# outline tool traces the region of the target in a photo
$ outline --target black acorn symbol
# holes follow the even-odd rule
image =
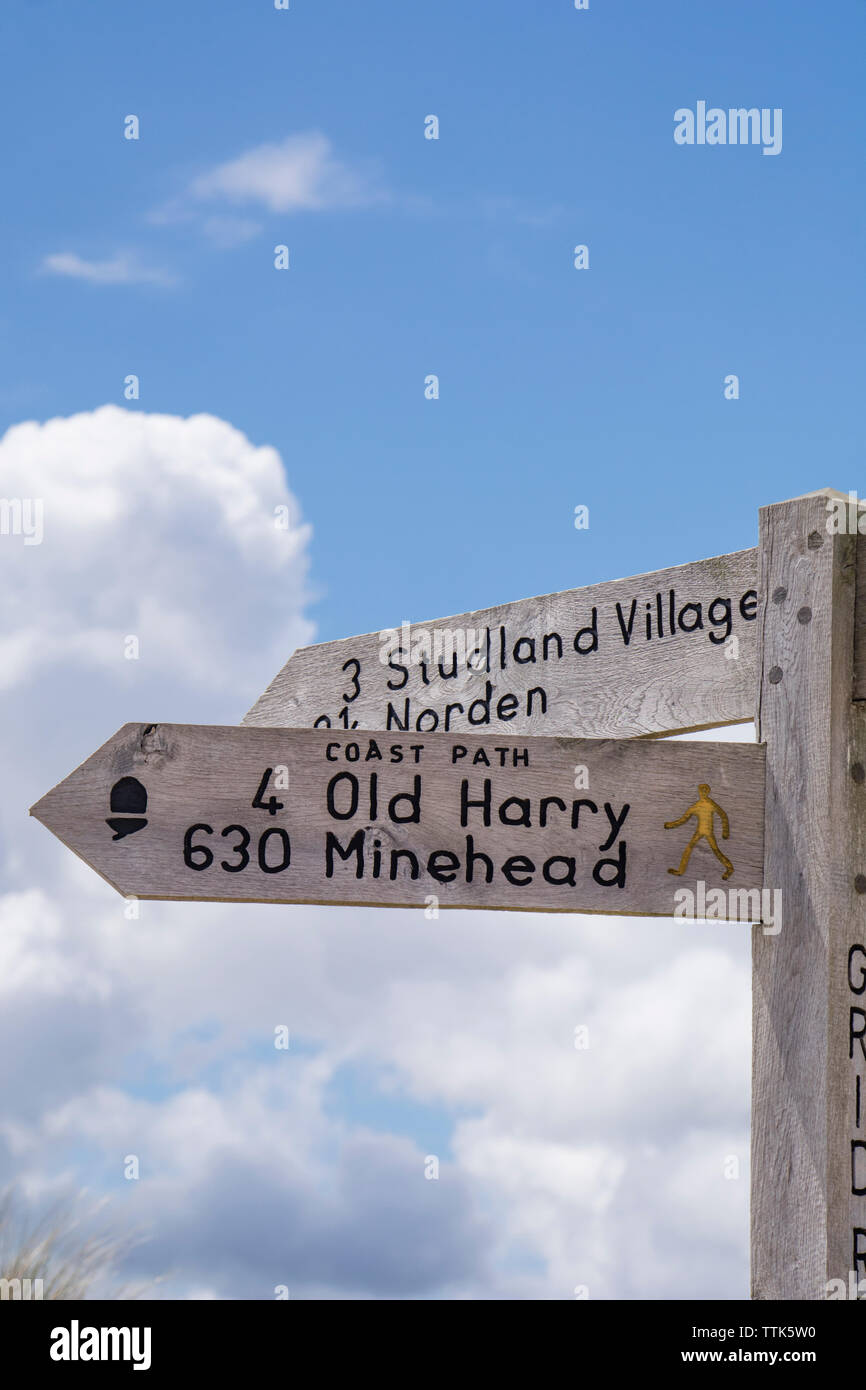
[[[147,826],[147,820],[143,815],[147,807],[147,794],[145,788],[135,777],[124,777],[113,785],[110,795],[110,810],[114,813],[121,813],[105,821],[115,833],[112,840],[118,840]]]

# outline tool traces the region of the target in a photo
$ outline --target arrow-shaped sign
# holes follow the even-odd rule
[[[755,921],[761,918],[764,784],[764,750],[760,746],[697,742],[534,739],[445,735],[396,737],[321,730],[128,724],[32,808],[32,813],[122,894],[144,898],[423,907],[462,907],[633,914],[729,917]]]
[[[757,628],[756,550],[747,550],[648,574],[524,600],[494,608],[298,649],[247,715],[243,723],[263,726],[383,729],[395,736],[434,732],[631,737],[722,725],[754,718]]]

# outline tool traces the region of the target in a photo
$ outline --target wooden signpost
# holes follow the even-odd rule
[[[827,492],[763,508],[760,517],[760,659],[756,717],[757,735],[767,750],[764,880],[779,889],[784,903],[784,930],[773,938],[756,931],[753,938],[752,1225],[752,1296],[767,1299],[866,1298],[866,712],[855,677],[859,625],[855,620],[856,571],[866,560],[857,531],[828,529],[828,502],[841,495]]]
[[[636,577],[523,600],[499,607],[298,649],[243,720],[256,725],[379,729],[395,734],[445,732],[625,738],[721,725],[753,719],[757,614],[757,550],[748,550]]]
[[[473,613],[300,649],[237,728],[128,724],[34,807],[32,812],[124,895],[170,899],[489,908],[697,917],[753,922],[752,1291],[754,1299],[866,1298],[866,637],[866,512],[830,488],[761,510],[758,549]],[[759,743],[664,742],[652,736],[755,718]]]
[[[760,916],[764,750],[754,745],[433,736],[408,739],[313,730],[128,724],[34,807],[32,813],[121,893],[146,898],[424,907],[433,894],[439,906],[672,916],[678,890],[716,892],[720,918]]]

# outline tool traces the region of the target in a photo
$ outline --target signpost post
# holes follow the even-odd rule
[[[855,698],[855,582],[858,559],[866,564],[854,517],[854,532],[828,529],[828,502],[840,494],[824,493],[766,507],[760,517],[760,593],[757,736],[767,749],[764,881],[781,890],[784,930],[772,937],[756,931],[753,937],[752,1224],[752,1297],[764,1299],[866,1298],[866,706]]]
[[[759,548],[658,572],[296,651],[238,728],[128,724],[33,808],[33,814],[126,895],[174,899],[486,908],[696,917],[757,923],[753,933],[752,1292],[754,1299],[866,1298],[866,638],[866,512],[833,489],[762,509]],[[651,736],[756,719],[758,743],[663,742]]]

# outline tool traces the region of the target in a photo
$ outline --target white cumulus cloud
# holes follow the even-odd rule
[[[177,283],[176,276],[163,269],[145,265],[133,253],[119,253],[109,259],[97,260],[88,260],[73,252],[62,252],[45,255],[40,266],[44,272],[69,278],[79,279],[96,285],[145,284],[168,287]]]
[[[203,200],[223,199],[233,203],[257,203],[274,212],[316,211],[363,206],[381,200],[384,196],[362,171],[354,169],[335,155],[331,141],[319,131],[287,136],[283,141],[259,145],[201,175],[193,181],[190,191],[193,198]]]
[[[97,670],[125,681],[159,675],[224,690],[247,683],[253,693],[311,628],[301,615],[309,527],[299,522],[299,506],[288,490],[278,454],[272,448],[255,446],[239,431],[211,415],[178,418],[105,406],[95,412],[12,427],[0,440],[0,475],[5,496],[40,501],[43,533],[41,544],[24,549],[23,538],[5,536],[0,547],[10,578],[0,591],[0,688],[19,685],[49,666]],[[139,642],[139,658],[129,660],[123,640],[131,635]]]

